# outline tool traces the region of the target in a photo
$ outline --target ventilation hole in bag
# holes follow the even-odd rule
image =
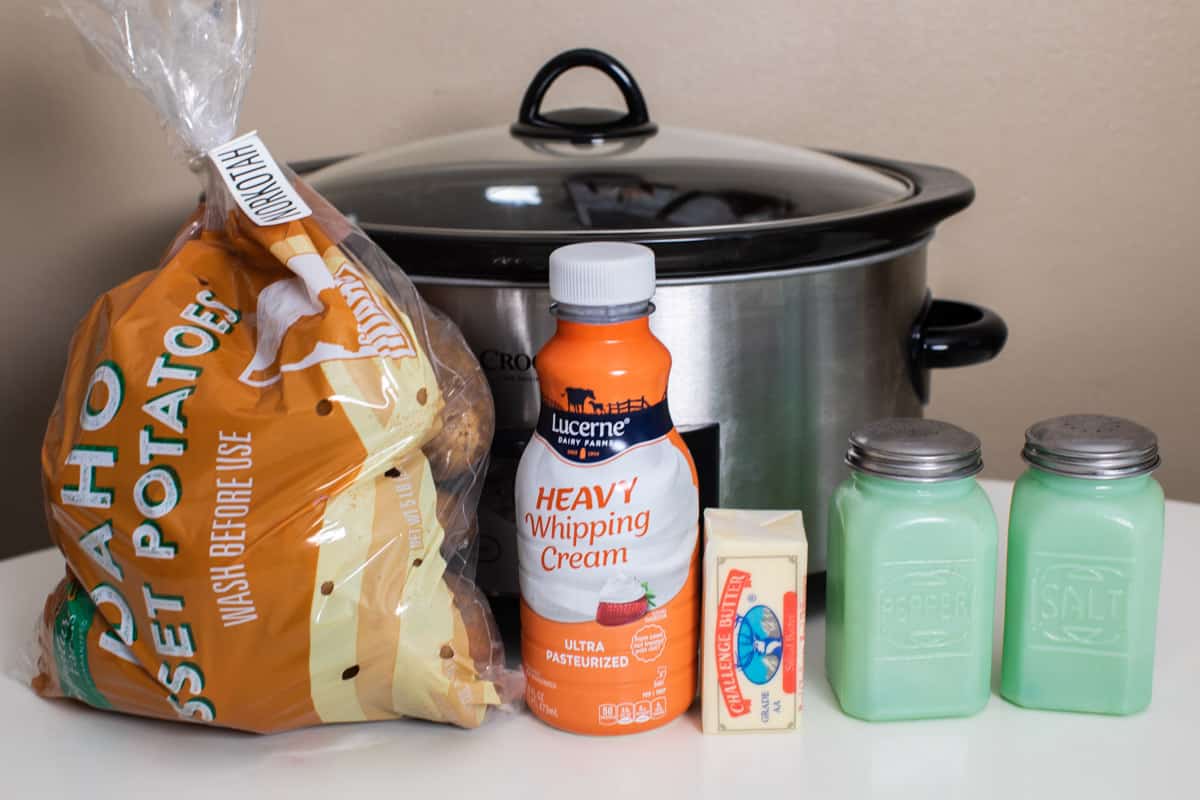
[[[384,475],[389,478],[395,479],[401,476],[400,470],[395,467],[392,467],[385,472]]]
[[[428,399],[428,392],[426,387],[423,387],[417,391],[416,395],[416,399],[419,405],[423,406],[427,403]]]
[[[441,646],[440,653],[440,658],[448,660],[454,658],[455,653],[452,647],[448,644]]]
[[[316,405],[316,413],[320,416],[327,416],[333,411],[333,404],[327,399],[321,399]]]
[[[203,277],[198,276],[197,278],[200,285],[202,286],[206,286],[210,285],[209,280]]]
[[[360,670],[360,666],[356,664],[343,671],[342,676],[342,680],[350,680],[357,676]]]
[[[417,567],[421,566],[423,562],[423,558],[418,558],[413,561],[413,567]]]
[[[331,595],[333,591],[335,586],[333,581],[326,581],[321,584],[320,590],[321,594],[326,596]]]

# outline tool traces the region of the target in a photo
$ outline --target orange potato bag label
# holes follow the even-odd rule
[[[558,333],[537,357],[543,405],[536,432],[521,459],[516,481],[516,509],[522,602],[522,653],[528,681],[527,699],[532,711],[549,723],[572,731],[602,734],[625,733],[658,726],[686,710],[695,692],[698,606],[697,571],[698,496],[695,471],[689,453],[672,424],[665,400],[670,357],[643,320],[593,326],[560,320]]]
[[[438,432],[442,402],[435,374],[409,320],[366,273],[328,239],[313,218],[267,227],[251,226],[235,211],[226,231],[207,231],[182,243],[163,269],[134,278],[99,300],[74,337],[60,401],[47,433],[42,458],[51,535],[68,560],[69,576],[46,606],[40,691],[72,696],[99,707],[267,732],[311,724],[412,714],[478,724],[472,712],[496,701],[491,685],[475,680],[466,646],[450,647],[466,635],[442,577],[435,489],[420,447]],[[401,627],[397,607],[422,605]]]

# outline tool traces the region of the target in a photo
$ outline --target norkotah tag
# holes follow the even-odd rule
[[[312,212],[287,179],[255,130],[210,150],[207,154],[239,206],[255,225],[262,226],[274,225],[309,217]]]

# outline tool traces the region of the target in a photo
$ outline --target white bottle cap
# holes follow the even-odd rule
[[[649,301],[655,294],[655,258],[652,249],[639,244],[607,241],[578,243],[558,248],[551,253],[549,260],[549,289],[552,300],[557,303],[582,306],[619,306]]]

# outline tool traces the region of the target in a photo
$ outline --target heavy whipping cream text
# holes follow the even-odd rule
[[[534,509],[525,513],[523,519],[533,538],[553,542],[542,548],[538,561],[544,571],[560,569],[588,569],[629,563],[628,548],[617,537],[643,538],[650,529],[651,512],[648,508],[632,512],[634,492],[638,481],[636,477],[612,482],[606,486],[594,485],[551,487],[538,487]],[[608,510],[607,516],[579,519],[567,512]]]

